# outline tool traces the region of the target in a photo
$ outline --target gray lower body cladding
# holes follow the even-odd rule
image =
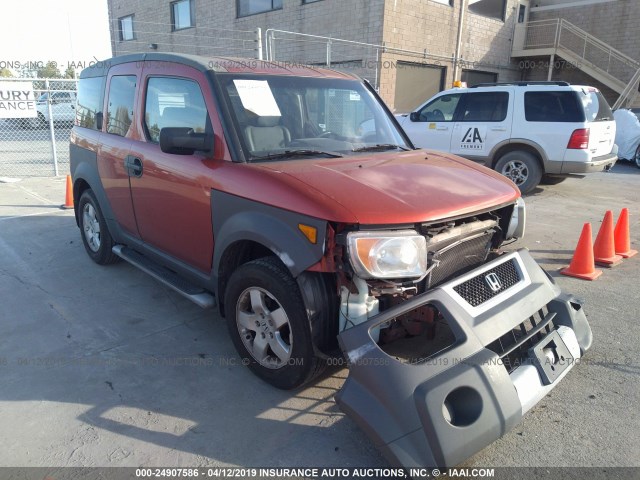
[[[336,397],[337,403],[370,437],[394,467],[451,467],[460,463],[509,431],[520,421],[525,413],[559,383],[591,345],[592,335],[580,303],[572,297],[563,294],[550,278],[535,262],[525,249],[492,261],[466,274],[384,312],[364,323],[344,331],[339,336],[340,345],[349,362],[350,375]],[[368,334],[371,329],[426,304],[436,307],[445,318],[457,340],[446,350],[415,363],[403,363],[383,352]],[[495,276],[479,291],[471,289],[475,282],[497,272],[499,282],[503,271],[516,269],[517,277],[495,292],[490,291],[490,284],[495,284]],[[524,361],[513,369],[504,363],[518,351]],[[523,322],[530,320],[532,325],[524,327]]]

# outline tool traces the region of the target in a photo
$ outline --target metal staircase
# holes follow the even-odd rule
[[[548,79],[550,80],[554,65],[559,67],[578,68],[620,95],[615,103],[614,108],[630,108],[638,96],[638,88],[640,81],[640,63],[564,19],[552,19],[526,22],[516,26],[513,44],[512,57],[520,58],[527,57],[550,57],[550,62],[542,65],[548,65]],[[563,61],[558,61],[555,57],[560,57]]]

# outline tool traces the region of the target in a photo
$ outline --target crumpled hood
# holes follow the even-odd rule
[[[406,152],[392,152],[367,156],[320,160],[304,160],[262,164],[261,167],[292,177],[322,194],[329,204],[335,202],[351,213],[360,224],[400,224],[424,222],[465,215],[515,201],[521,194],[512,182],[492,170],[456,156],[440,152],[425,150]],[[335,210],[336,205],[332,204],[330,210]]]

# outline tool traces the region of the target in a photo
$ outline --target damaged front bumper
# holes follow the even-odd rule
[[[591,345],[592,335],[580,302],[564,294],[524,249],[501,257],[447,283],[383,312],[364,323],[344,331],[339,336],[340,345],[349,362],[350,375],[336,397],[338,404],[372,439],[392,465],[399,467],[454,467],[512,429],[526,413],[562,379]],[[438,309],[451,328],[456,341],[443,351],[417,362],[404,363],[385,353],[373,340],[369,332],[385,323],[428,304]],[[515,368],[508,368],[504,364],[518,352],[524,361]]]

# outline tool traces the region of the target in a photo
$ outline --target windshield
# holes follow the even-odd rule
[[[277,160],[334,156],[360,155],[364,152],[375,152],[410,148],[375,97],[359,81],[327,78],[218,74],[224,93],[228,100],[247,158],[252,161]]]

